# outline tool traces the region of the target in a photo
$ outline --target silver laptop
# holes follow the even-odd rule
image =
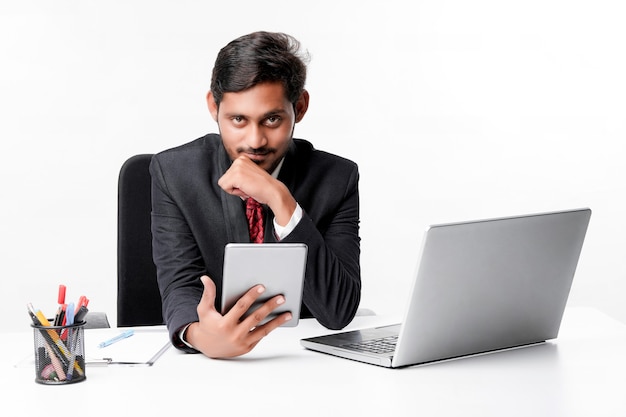
[[[557,337],[558,333],[592,211],[585,208],[572,210],[431,226],[425,232],[408,304],[401,324],[301,339],[301,344],[309,349],[367,363],[393,368],[415,365],[540,343]]]

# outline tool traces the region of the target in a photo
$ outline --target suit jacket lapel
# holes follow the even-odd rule
[[[296,149],[295,144],[292,139],[284,160],[283,165],[279,174],[278,179],[286,185],[289,190],[294,196],[296,195],[295,190],[296,186],[299,180],[298,175],[296,155]]]

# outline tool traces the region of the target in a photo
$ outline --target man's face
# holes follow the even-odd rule
[[[296,118],[294,107],[285,97],[284,89],[281,83],[262,83],[244,91],[235,93],[231,92],[224,94],[218,110],[210,93],[208,98],[209,108],[218,125],[224,146],[232,161],[243,154],[271,174],[286,152],[292,137],[295,124],[300,118]]]

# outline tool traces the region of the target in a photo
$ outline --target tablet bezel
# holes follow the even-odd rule
[[[285,298],[285,303],[277,308],[264,320],[259,325],[263,324],[280,314],[288,311],[292,313],[293,318],[281,325],[285,327],[294,327],[298,325],[300,314],[308,248],[305,243],[230,243],[225,246],[221,306],[221,314],[226,314],[232,307],[249,289],[258,284],[263,284],[266,289],[265,293],[255,302],[244,317],[246,317],[263,303],[275,295],[282,294]]]

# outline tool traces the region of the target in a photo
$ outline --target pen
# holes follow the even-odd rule
[[[70,326],[74,324],[74,318],[75,306],[73,302],[70,302],[67,306],[65,315],[66,319],[66,325]]]
[[[65,314],[66,304],[65,306],[66,286],[61,284],[58,289],[57,301],[59,305],[55,318],[54,322],[54,326],[60,326],[64,324]]]
[[[48,342],[44,342],[45,348],[47,350],[49,358],[56,373],[58,378],[62,381],[67,379],[67,376],[64,370],[64,368],[59,358],[55,353]],[[71,380],[71,375],[70,378]]]
[[[76,306],[76,310],[79,310],[82,306],[87,307],[89,300],[83,295],[81,295]]]
[[[63,305],[59,305],[54,321],[54,326],[60,326],[64,323],[63,322],[65,315],[65,306]]]
[[[58,294],[58,298],[57,300],[59,305],[65,304],[66,288],[66,286],[62,284],[60,286],[59,284]]]
[[[71,381],[73,377],[73,373],[74,367],[76,363],[76,350],[79,342],[78,340],[78,336],[74,335],[74,339],[72,336],[73,329],[69,329],[68,343],[71,343],[72,339],[74,343],[70,347],[70,355],[67,375],[66,376],[67,381]]]
[[[110,339],[100,343],[98,346],[99,348],[103,348],[131,336],[134,334],[134,330],[131,329],[124,332]]]
[[[80,323],[84,321],[85,317],[88,312],[88,310],[86,306],[84,305],[82,305],[75,314],[74,318],[74,322],[76,323]]]
[[[64,318],[63,322],[63,326],[70,326],[74,324],[74,304],[75,303],[71,302],[69,304],[65,305]],[[66,328],[61,331],[61,332],[60,336],[62,341],[66,341],[68,336],[68,329]]]

